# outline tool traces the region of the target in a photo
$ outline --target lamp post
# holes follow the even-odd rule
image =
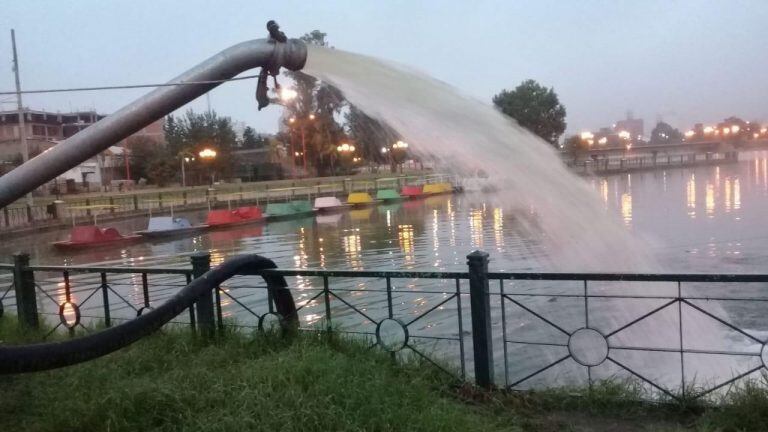
[[[356,146],[344,143],[336,147],[339,157],[342,162],[348,161],[350,156],[355,152],[355,147]],[[345,166],[348,164],[344,163],[341,165]]]
[[[393,162],[400,167],[400,171],[402,174],[402,164],[404,161],[409,145],[409,143],[399,140],[393,144],[390,152]]]
[[[185,166],[187,164],[190,162],[195,160],[194,156],[190,153],[185,152],[181,152],[179,155],[181,164],[182,186],[182,187],[186,187],[186,183]]]
[[[293,116],[289,118],[289,124],[293,126],[295,125],[299,127],[302,150],[301,154],[302,158],[302,165],[304,170],[305,176],[307,171],[307,152],[306,145],[305,128],[307,124],[312,122],[315,120],[315,116],[313,113],[309,113],[306,117],[299,117]],[[294,151],[295,156],[297,152]]]
[[[215,159],[217,155],[216,151],[210,148],[205,148],[198,153],[198,156],[204,161],[211,161]],[[212,170],[209,165],[211,180],[210,185],[213,186],[214,182],[214,175]]]

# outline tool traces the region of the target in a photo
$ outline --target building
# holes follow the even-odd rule
[[[634,119],[631,111],[627,113],[627,118],[616,122],[613,128],[616,133],[619,133],[624,131],[629,132],[630,140],[634,142],[640,141],[644,139],[644,123],[643,119]]]
[[[53,146],[58,142],[66,139],[106,116],[91,112],[56,113],[26,109],[24,115],[26,134],[31,158]],[[22,152],[20,135],[19,116],[17,111],[5,111],[0,113],[0,160],[11,160],[20,159]]]
[[[125,180],[130,170],[125,168],[127,156],[124,149],[127,145],[129,156],[131,140],[150,139],[160,145],[164,144],[164,125],[165,119],[161,118],[121,142],[117,143],[95,157],[91,158],[59,177],[60,181],[73,180],[89,188],[89,184],[106,185],[118,180]],[[29,149],[29,156],[33,157],[51,148],[106,117],[94,111],[86,111],[66,113],[58,113],[25,109],[24,114],[26,136]],[[22,162],[22,149],[18,111],[0,111],[0,164],[5,172]]]
[[[25,109],[24,113],[26,135],[29,148],[30,158],[52,147],[57,143],[70,137],[107,116],[93,111],[88,111],[65,113],[57,113]],[[20,134],[19,116],[17,111],[0,111],[0,160],[7,161],[20,160],[22,152]],[[160,143],[164,142],[163,128],[165,119],[160,119],[130,137],[145,137]],[[114,143],[118,145],[123,145],[123,143]]]

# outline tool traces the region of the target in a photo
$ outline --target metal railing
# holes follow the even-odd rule
[[[301,330],[338,332],[362,337],[396,357],[417,356],[459,379],[473,379],[479,385],[522,389],[556,385],[590,385],[606,379],[630,379],[639,383],[650,397],[678,400],[704,398],[764,374],[768,357],[768,324],[762,320],[768,296],[768,275],[549,273],[489,273],[487,253],[474,252],[468,256],[468,272],[273,269],[229,279],[214,290],[209,308],[190,308],[188,315],[173,321],[199,328],[204,320],[206,328],[251,327],[263,330],[282,323],[269,290],[259,277],[280,276],[289,279]],[[58,315],[61,328],[83,328],[84,319],[97,319],[109,327],[117,321],[130,319],[169,297],[210,267],[210,255],[193,256],[191,269],[28,266],[23,256],[17,256],[15,265],[0,265],[10,277],[0,278],[2,286],[10,284],[0,298],[6,308],[15,306],[20,320],[36,326],[31,317],[40,303],[40,313]],[[24,303],[36,298],[34,311]],[[32,282],[32,294],[23,291]]]
[[[132,194],[119,194],[81,198],[67,198],[65,202],[53,203],[52,198],[32,205],[20,204],[4,207],[0,216],[0,230],[58,223],[64,225],[85,222],[92,222],[95,213],[100,219],[162,213],[173,209],[177,211],[224,208],[250,204],[258,205],[272,201],[281,201],[295,199],[311,199],[322,194],[342,195],[354,191],[371,189],[375,184],[376,177],[360,179],[356,178],[335,177],[318,180],[290,180],[234,185],[218,185],[214,188],[202,187],[192,187],[182,190],[136,192]],[[425,174],[416,176],[407,176],[401,175],[393,178],[397,188],[410,183],[422,184],[439,181],[457,182],[453,176],[442,174]]]

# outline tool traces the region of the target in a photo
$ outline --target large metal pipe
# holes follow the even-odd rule
[[[24,195],[119,142],[148,125],[220,85],[220,82],[209,84],[169,86],[158,88],[25,163],[0,178],[0,208],[7,206]],[[258,67],[267,67],[272,70],[282,67],[292,70],[300,70],[306,62],[307,50],[306,45],[298,39],[290,39],[282,43],[271,38],[253,40],[230,47],[174,79],[169,83],[212,81],[229,79],[247,70]]]

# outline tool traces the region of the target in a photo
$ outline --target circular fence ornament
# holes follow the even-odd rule
[[[378,344],[385,350],[391,352],[401,351],[406,345],[409,338],[408,327],[399,320],[391,318],[387,318],[379,322],[376,328],[376,339]]]
[[[601,333],[594,329],[590,328],[581,328],[574,332],[570,337],[568,343],[568,349],[570,354],[577,363],[588,367],[600,365],[607,359],[609,349],[607,340]]]
[[[768,343],[767,343],[763,345],[761,352],[761,357],[762,363],[765,368],[768,368]]]
[[[81,315],[79,307],[77,304],[70,302],[65,302],[60,305],[59,309],[59,313],[60,321],[62,325],[69,329],[73,328],[79,324],[81,320]]]
[[[258,329],[263,332],[273,332],[282,329],[283,320],[281,316],[276,313],[270,312],[264,314],[259,318],[258,325]]]

